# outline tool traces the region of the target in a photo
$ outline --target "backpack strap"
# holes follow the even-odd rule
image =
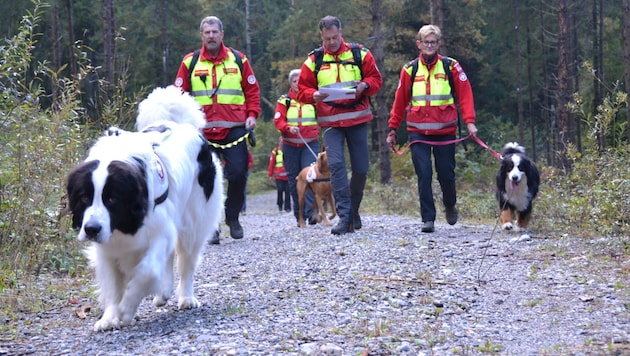
[[[197,49],[194,53],[190,64],[188,69],[189,75],[189,83],[191,83],[195,65],[198,61],[200,54],[200,49]]]
[[[199,59],[201,49],[197,49],[194,53],[190,64],[188,69],[189,73],[189,82],[193,81],[192,80],[192,76],[194,71],[194,68],[197,63]],[[231,47],[228,47],[233,53],[235,57],[235,60],[242,74],[243,68],[243,64],[241,55],[236,50]]]
[[[363,77],[362,68],[362,57],[361,52],[362,50],[358,43],[350,43],[351,49],[353,56],[353,62],[343,61],[328,61],[324,63],[350,64],[358,66],[362,77]],[[314,55],[315,63],[315,67],[314,71],[316,77],[317,75],[324,61],[323,62],[324,51],[323,47],[318,47],[308,55]]]

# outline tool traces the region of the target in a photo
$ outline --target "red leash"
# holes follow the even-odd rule
[[[395,145],[391,146],[392,150],[398,155],[402,155],[406,153],[409,149],[412,144],[418,143],[422,143],[432,145],[437,145],[439,146],[452,144],[462,142],[470,138],[471,138],[478,144],[483,148],[489,151],[493,156],[499,160],[503,157],[498,153],[490,148],[489,146],[476,136],[469,134],[468,136],[454,140],[440,141],[413,140],[401,150],[396,149]]]

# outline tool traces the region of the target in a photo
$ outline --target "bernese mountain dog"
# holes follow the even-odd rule
[[[511,142],[506,144],[503,149],[501,163],[496,175],[496,196],[499,203],[500,211],[500,219],[503,229],[519,231],[519,230],[526,229],[531,219],[532,207],[532,203],[538,192],[540,181],[540,174],[533,161],[526,156],[524,147],[515,142]],[[513,219],[516,218],[516,226],[514,226]]]

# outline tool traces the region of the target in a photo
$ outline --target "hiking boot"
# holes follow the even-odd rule
[[[353,216],[353,228],[356,230],[360,230],[362,227],[362,223],[360,215],[358,213],[354,213]]]
[[[455,206],[451,206],[453,207],[446,207],[446,209],[445,213],[447,222],[449,225],[453,225],[457,223],[458,217],[458,212]]]
[[[354,229],[352,224],[341,221],[339,221],[331,230],[331,234],[338,235],[342,235],[346,233],[354,233]]]
[[[216,230],[211,238],[209,239],[208,243],[211,244],[217,245],[220,244],[220,240],[219,235],[220,234],[219,230]]]
[[[426,221],[425,223],[424,221],[421,230],[421,231],[426,233],[430,233],[434,232],[434,222],[432,221]]]
[[[227,224],[229,226],[230,232],[230,236],[234,239],[242,239],[244,235],[243,229],[238,220],[234,220],[232,221],[228,221]]]

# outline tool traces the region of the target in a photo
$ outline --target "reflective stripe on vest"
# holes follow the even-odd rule
[[[371,112],[369,108],[367,109],[362,111],[354,112],[350,112],[342,113],[334,115],[326,116],[320,116],[316,119],[321,123],[328,122],[334,122],[338,121],[349,120],[361,117],[367,115],[371,114]]]
[[[216,127],[225,128],[244,127],[246,123],[242,122],[224,121],[214,121],[210,122],[206,122],[204,126],[205,129]]]
[[[197,101],[201,105],[221,104],[244,105],[245,99],[241,84],[242,78],[239,66],[236,62],[235,55],[232,51],[228,51],[228,59],[217,65],[209,61],[198,61],[194,68],[188,68],[194,74],[198,72],[207,73],[204,75],[192,75],[191,80],[191,94]],[[189,59],[188,66],[193,58]]]
[[[422,130],[436,130],[446,128],[457,125],[457,120],[456,120],[446,123],[414,123],[416,122],[407,121],[407,126],[409,126]]]
[[[287,109],[286,118],[287,116],[287,124],[290,126],[305,126],[310,126],[317,125],[316,117],[315,108],[312,104],[302,104],[296,100],[290,99],[290,105]]]
[[[426,106],[438,106],[454,104],[454,99],[451,94],[451,90],[447,75],[442,60],[436,62],[433,73],[429,74],[427,67],[423,65],[419,65],[412,87],[411,107]],[[429,78],[428,86],[431,88],[431,94],[427,94],[427,78]],[[407,73],[411,76],[412,68],[410,65],[407,69]]]

